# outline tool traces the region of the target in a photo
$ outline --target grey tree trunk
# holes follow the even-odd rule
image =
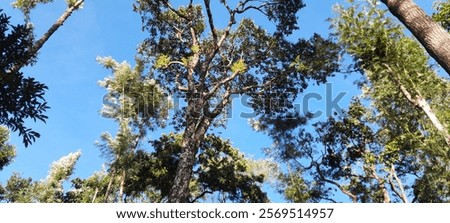
[[[388,8],[391,13],[396,17],[408,28],[424,47],[430,55],[432,57],[441,65],[446,72],[450,75],[450,34],[441,26],[438,23],[434,22],[430,16],[426,15],[424,11],[416,4],[411,0],[381,0]]]
[[[191,181],[193,168],[195,164],[197,154],[200,144],[203,140],[213,118],[208,117],[201,113],[203,109],[204,104],[202,99],[193,99],[189,101],[192,102],[187,108],[188,112],[186,117],[187,123],[182,141],[182,150],[172,187],[169,193],[168,202],[173,203],[185,203],[189,201],[189,185]]]

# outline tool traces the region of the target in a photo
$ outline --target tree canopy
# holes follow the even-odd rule
[[[120,62],[110,56],[97,56],[97,62],[111,74],[97,83],[105,93],[99,116],[115,124],[115,130],[102,132],[94,144],[104,160],[103,167],[87,177],[76,176],[75,172],[82,151],[73,152],[52,163],[46,177],[40,180],[15,172],[0,187],[0,202],[91,203],[128,202],[271,202],[270,197],[264,186],[275,187],[287,202],[450,202],[450,81],[440,73],[439,67],[431,61],[434,57],[439,64],[446,59],[432,49],[443,37],[423,32],[425,22],[430,29],[448,30],[449,1],[436,3],[436,12],[430,17],[411,1],[347,1],[335,6],[335,16],[329,19],[330,36],[315,34],[304,37],[300,28],[305,21],[297,19],[305,5],[301,0],[176,1],[164,0],[135,0],[133,10],[140,16],[145,37],[138,46],[132,62]],[[26,120],[47,121],[46,112],[49,108],[44,96],[47,86],[24,74],[20,70],[37,62],[37,54],[44,44],[85,1],[81,0],[67,0],[63,14],[38,40],[34,33],[32,13],[38,5],[54,2],[50,0],[17,0],[12,6],[23,12],[25,25],[11,25],[9,17],[0,10],[0,125],[0,161],[0,171],[15,160],[16,148],[9,140],[9,130],[19,133],[27,147],[41,135],[27,127]],[[354,77],[355,83],[347,85],[358,91],[345,109],[319,118],[301,109],[299,98],[313,85],[323,85],[338,75]],[[221,133],[228,126],[229,114],[235,97],[243,97],[253,111],[252,116],[239,118],[271,139],[272,143],[263,148],[264,158],[256,158],[244,152]],[[407,14],[406,6],[412,7],[411,15]],[[406,32],[404,26],[411,30],[414,37]],[[380,8],[380,2],[389,8]]]
[[[29,65],[36,61],[36,55],[31,53],[30,49],[35,41],[31,29],[25,25],[12,26],[9,22],[9,17],[0,10],[0,50],[1,54],[0,63],[0,80],[1,84],[0,95],[0,124],[5,125],[13,131],[18,131],[23,138],[23,143],[27,146],[41,135],[25,126],[25,120],[29,119],[45,121],[47,117],[44,113],[49,107],[44,98],[44,94],[47,87],[43,84],[30,77],[25,77],[23,73],[16,67],[18,64],[25,65]]]
[[[439,76],[429,63],[429,59],[417,42],[404,34],[400,26],[396,23],[382,10],[378,8],[373,0],[361,5],[353,4],[347,7],[341,6],[337,7],[338,15],[333,21],[333,27],[337,38],[345,53],[353,58],[353,67],[363,75],[357,84],[362,88],[363,95],[354,98],[346,112],[341,116],[330,117],[326,120],[313,124],[314,131],[304,131],[305,120],[295,125],[286,125],[292,121],[283,118],[277,122],[264,122],[260,127],[275,139],[276,145],[271,150],[274,155],[292,167],[282,179],[286,182],[284,188],[286,198],[292,201],[329,201],[336,202],[335,198],[340,192],[354,202],[447,202],[449,197],[448,190],[449,183],[446,177],[438,177],[434,174],[443,174],[449,165],[448,122],[448,110],[450,85],[448,81]],[[297,183],[289,185],[291,179]]]

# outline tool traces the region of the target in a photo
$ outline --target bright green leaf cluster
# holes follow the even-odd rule
[[[112,103],[105,104],[101,114],[106,117],[113,118],[118,121],[129,118],[133,125],[144,130],[144,127],[151,129],[155,127],[165,125],[169,110],[173,106],[168,97],[164,95],[162,90],[155,80],[147,77],[143,77],[142,72],[142,66],[138,63],[133,69],[128,62],[119,63],[109,57],[96,59],[105,67],[112,70],[114,76],[99,81],[99,85],[107,89],[109,93],[105,99]]]
[[[244,60],[242,59],[241,59],[231,65],[231,71],[234,73],[242,73],[246,71],[247,70],[247,66]]]
[[[3,126],[0,126],[0,171],[6,166],[10,164],[16,155],[16,151],[14,146],[13,146],[8,143],[9,139],[9,133],[8,129]]]
[[[164,68],[168,66],[170,62],[170,57],[167,55],[162,55],[158,57],[156,61],[154,67],[156,68],[160,68],[158,69]]]
[[[437,11],[438,12],[433,13],[432,18],[436,21],[440,23],[447,31],[450,31],[450,1],[446,0],[447,1],[440,1],[436,2],[435,7]]]
[[[39,4],[44,4],[49,3],[54,1],[52,0],[17,0],[11,4],[13,5],[12,6],[22,11],[26,18],[29,19],[30,12]]]

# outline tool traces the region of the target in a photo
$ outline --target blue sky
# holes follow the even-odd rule
[[[38,62],[32,67],[23,70],[25,74],[34,77],[49,87],[46,98],[51,108],[47,113],[49,117],[47,124],[29,122],[29,126],[41,133],[41,137],[30,148],[25,148],[16,133],[12,133],[10,143],[16,145],[18,153],[15,162],[0,172],[0,182],[4,183],[13,171],[37,180],[45,177],[52,162],[71,152],[81,150],[82,154],[75,171],[75,175],[84,178],[101,169],[105,160],[100,157],[99,149],[93,145],[102,132],[108,131],[115,135],[117,127],[114,121],[100,117],[99,111],[102,106],[102,97],[107,92],[96,84],[111,73],[96,62],[96,56],[111,56],[118,61],[125,61],[133,62],[137,46],[146,36],[141,30],[140,16],[132,11],[133,0],[86,0],[84,8],[74,13],[63,27],[55,33],[40,51]],[[270,146],[271,140],[262,134],[253,132],[247,123],[247,119],[238,117],[239,112],[249,110],[239,105],[239,100],[234,100],[233,118],[229,120],[227,129],[221,130],[224,138],[229,138],[234,145],[246,153],[258,157],[262,156],[261,148]],[[327,18],[333,16],[332,5],[344,1],[331,0],[306,0],[307,7],[299,13],[301,30],[294,36],[308,38],[315,32],[325,35],[329,34]],[[62,13],[66,6],[64,0],[55,0],[54,3],[40,6],[32,13],[31,17],[39,37]],[[329,80],[333,85],[333,95],[343,91],[349,92],[340,103],[344,108],[352,96],[358,92],[350,79],[338,77]],[[22,23],[22,14],[10,6],[11,0],[1,0],[0,6],[11,18],[13,24]],[[306,91],[324,94],[325,86],[313,86]],[[324,101],[311,104],[311,110],[323,109]],[[431,0],[417,1],[423,4],[430,10]],[[270,192],[273,201],[281,201],[279,195]],[[154,132],[153,138],[159,137],[160,132]]]

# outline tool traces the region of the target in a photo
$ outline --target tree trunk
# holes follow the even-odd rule
[[[196,155],[198,151],[198,141],[201,141],[197,136],[191,139],[188,134],[184,134],[183,138],[182,151],[176,172],[172,187],[169,193],[168,202],[173,203],[185,203],[188,201],[189,193],[189,185],[191,180],[192,174],[192,169],[195,163]]]
[[[50,28],[43,34],[41,38],[36,41],[31,48],[30,53],[30,57],[31,57],[37,54],[38,52],[48,40],[64,23],[72,14],[72,13],[80,8],[84,2],[84,0],[79,0],[76,2],[71,6],[66,9],[66,10]],[[19,70],[25,65],[23,64],[14,64],[14,65],[11,70],[14,72]]]
[[[84,2],[84,0],[80,0],[78,1],[68,8],[66,10],[56,22],[51,26],[47,32],[43,34],[43,35],[40,39],[35,42],[32,48],[32,54],[36,54],[48,39],[58,30],[71,15],[74,11],[80,8]]]
[[[447,144],[450,148],[450,135],[442,123],[436,115],[434,111],[430,106],[428,102],[419,94],[414,99],[413,97],[405,87],[397,80],[397,83],[402,93],[407,99],[409,102],[415,106],[423,111],[436,129],[442,136]]]
[[[437,117],[435,112],[430,106],[426,99],[421,96],[420,92],[416,89],[412,89],[416,94],[415,98],[401,82],[399,78],[396,73],[389,67],[391,66],[386,65],[386,69],[391,73],[391,77],[398,87],[400,91],[411,104],[416,107],[423,111],[431,122],[438,132],[444,139],[447,145],[450,147],[450,135],[446,128],[439,118]]]
[[[110,192],[114,179],[115,176],[113,171],[111,175],[110,177],[111,177],[109,182],[107,188],[104,199],[104,203],[108,203],[109,201],[109,196]]]
[[[193,99],[187,109],[188,111],[186,117],[187,122],[182,141],[182,150],[172,187],[168,196],[168,202],[173,203],[184,203],[188,202],[189,196],[189,185],[192,177],[192,173],[196,160],[196,155],[201,142],[202,142],[213,118],[207,117],[201,113],[203,106],[203,99]]]
[[[389,193],[385,185],[385,180],[379,177],[377,173],[376,172],[376,168],[374,164],[370,164],[370,170],[372,175],[373,176],[371,177],[377,181],[379,190],[382,192],[383,196],[383,203],[390,203],[391,200],[390,197]]]
[[[122,170],[122,175],[120,177],[120,182],[118,198],[118,203],[124,203],[123,193],[124,189],[126,175],[126,171],[124,170]]]
[[[91,203],[95,203],[96,197],[97,199],[98,192],[99,190],[97,186],[95,189],[95,190]]]
[[[390,12],[402,22],[413,34],[425,48],[430,55],[441,65],[446,72],[450,75],[450,34],[441,26],[437,23],[433,21],[431,17],[425,14],[423,10],[411,0],[381,0],[388,8]]]
[[[392,163],[389,178],[389,183],[393,192],[405,203],[408,203],[408,199],[404,189],[404,187],[401,181],[396,172],[395,167]],[[397,187],[396,184],[395,186],[394,179],[397,184]],[[398,190],[397,188],[398,186]]]

